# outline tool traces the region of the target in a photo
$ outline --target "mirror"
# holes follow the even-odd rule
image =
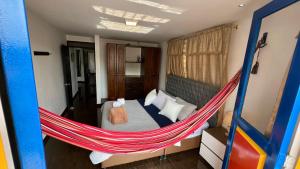
[[[300,17],[300,1],[290,6],[263,19],[259,36],[259,40],[263,39],[263,36],[267,31],[268,35],[266,41],[266,46],[262,45],[260,49],[258,49],[253,59],[253,63],[252,72],[250,76],[242,113],[242,117],[248,122],[262,133],[268,136],[272,129],[273,125],[272,121],[275,119],[280,102],[290,64],[295,48],[300,28],[299,15]],[[257,67],[257,73],[252,75],[256,70]],[[257,60],[258,64],[255,64]],[[258,53],[259,57],[257,58]]]
[[[125,64],[125,75],[128,76],[141,76],[143,73],[142,65],[144,61],[144,60],[141,56],[141,48],[139,47],[126,47],[126,52],[125,57],[126,55]]]

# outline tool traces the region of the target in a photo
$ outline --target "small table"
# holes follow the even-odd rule
[[[216,127],[214,128],[210,128],[203,131],[201,143],[199,153],[214,169],[221,169],[225,152],[227,139],[227,136],[225,135],[226,131],[224,128],[220,127]]]

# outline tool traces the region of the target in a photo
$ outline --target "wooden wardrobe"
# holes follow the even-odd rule
[[[107,74],[108,80],[108,99],[110,100],[114,100],[117,98],[124,98],[125,96],[125,45],[109,44],[111,43],[107,44],[107,66],[108,70]]]
[[[126,91],[130,91],[128,89],[132,89],[132,86],[125,85],[126,80],[125,69],[125,55],[126,45],[122,45],[118,44],[108,43],[106,47],[107,47],[107,67],[108,89],[108,100],[114,100],[118,98],[126,98]],[[143,96],[146,96],[148,92],[149,92],[153,89],[158,89],[159,74],[160,62],[160,58],[161,52],[160,48],[148,47],[141,47],[141,54],[144,61],[142,73],[143,72],[140,78],[144,81],[142,84],[139,80],[138,83],[144,85],[136,85],[140,87],[135,89],[143,92]],[[131,98],[129,99],[139,99],[137,98]],[[127,90],[126,89],[127,86]]]

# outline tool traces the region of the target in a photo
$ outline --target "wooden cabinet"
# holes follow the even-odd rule
[[[142,77],[130,76],[126,76],[125,84],[126,84],[125,94],[125,98],[128,100],[136,99],[145,97],[144,96],[144,87],[143,89],[144,83],[144,78]]]
[[[124,98],[125,96],[125,47],[124,45],[110,44],[111,43],[107,44],[107,70],[108,76],[107,74],[108,80],[108,99],[110,100],[114,100],[117,98]]]
[[[160,58],[161,52],[160,48],[156,48],[144,47],[142,49],[142,57],[143,57],[145,61],[144,68],[144,96],[146,96],[150,91],[154,89],[158,89],[159,78],[160,66]]]
[[[118,98],[125,98],[125,96],[129,96],[125,99],[136,99],[141,97],[139,96],[145,96],[153,89],[158,89],[159,74],[160,62],[160,55],[161,53],[160,48],[146,47],[141,47],[141,53],[143,62],[141,70],[142,74],[139,78],[126,77],[125,72],[126,67],[125,66],[125,45],[121,45],[108,43],[107,46],[107,66],[108,92],[108,100],[114,100]],[[133,93],[126,93],[126,91]]]

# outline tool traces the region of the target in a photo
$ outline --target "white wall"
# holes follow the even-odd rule
[[[103,92],[101,88],[102,86],[101,80],[102,78],[101,69],[102,71],[101,60],[101,55],[100,51],[101,53],[100,44],[100,37],[99,35],[95,35],[94,37],[95,43],[95,58],[96,74],[96,90],[97,104],[99,104],[101,103],[101,99],[103,94],[101,93]]]
[[[124,60],[131,62],[137,62],[137,58],[140,57],[141,57],[141,48],[137,47],[126,47],[125,56],[126,59]],[[125,75],[141,76],[141,63],[126,63],[125,66]]]
[[[125,75],[132,76],[141,76],[141,63],[126,63],[125,66]]]
[[[108,43],[125,44],[129,44],[135,46],[142,46],[155,47],[159,47],[159,44],[149,43],[138,42],[121,40],[117,40],[100,38],[100,46],[99,51],[100,49],[100,53],[99,57],[96,53],[96,77],[97,98],[97,103],[100,104],[101,102],[101,98],[106,98],[108,97],[107,88],[107,63],[106,48],[106,44]]]
[[[62,64],[61,51],[60,46],[65,43],[65,37],[64,33],[48,23],[43,20],[30,11],[28,11],[28,25],[30,34],[30,38],[31,46],[32,51],[46,51],[52,53],[48,56],[32,56],[37,93],[38,100],[39,106],[43,107],[48,110],[54,112],[58,114],[62,113],[66,107],[66,100],[64,84]]]
[[[242,116],[249,122],[262,132],[264,132],[271,116],[272,111],[274,107],[282,79],[287,68],[290,60],[293,54],[296,43],[295,37],[299,33],[300,23],[298,19],[300,15],[300,2],[295,5],[290,7],[285,10],[267,17],[263,21],[260,36],[261,37],[263,32],[269,32],[268,40],[267,41],[268,45],[261,50],[259,71],[257,75],[251,75],[249,81],[247,93],[243,110]],[[228,69],[229,77],[232,77],[233,75],[242,65],[246,49],[246,46],[251,24],[251,15],[250,13],[237,22],[239,29],[233,33],[229,57]],[[235,94],[227,101],[225,110],[232,111],[235,103]]]
[[[167,54],[168,42],[166,41],[161,43],[161,62],[160,69],[159,84],[159,88],[163,90],[165,90],[166,81],[167,67]]]
[[[8,169],[15,169],[13,159],[11,151],[9,139],[7,131],[6,124],[3,111],[1,99],[0,97],[0,137],[1,135],[0,141],[2,141],[3,146],[5,154],[6,161],[8,166]],[[2,148],[1,146],[0,149]]]
[[[130,61],[135,62],[137,61],[137,57],[141,57],[141,48],[137,47],[126,47],[125,55],[126,59],[126,61]]]

